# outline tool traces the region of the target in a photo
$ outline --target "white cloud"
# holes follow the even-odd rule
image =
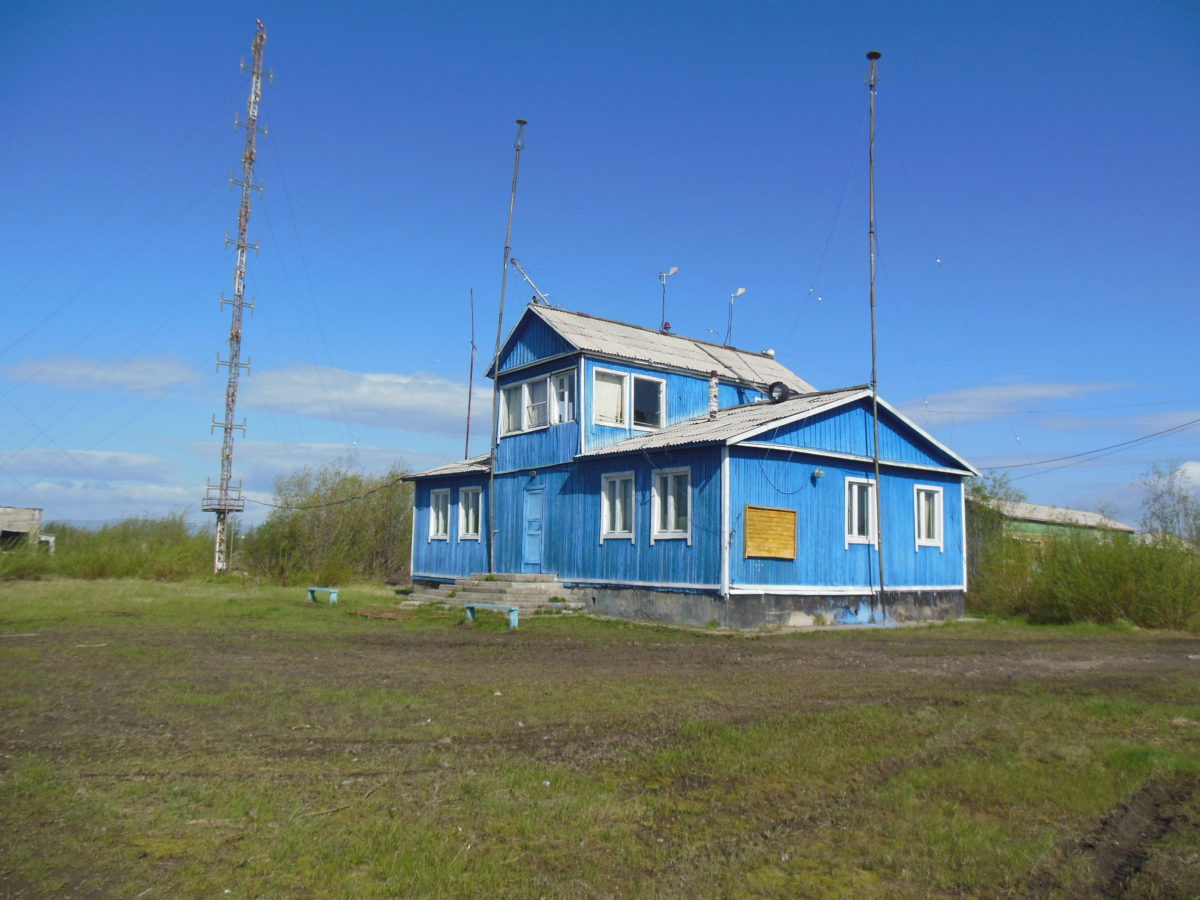
[[[301,365],[256,374],[245,382],[243,400],[246,407],[404,431],[456,435],[463,432],[467,400],[467,386],[429,373],[362,373],[328,367]],[[472,415],[486,417],[491,398],[490,388],[475,391]]]
[[[1122,389],[1129,385],[1107,382],[1091,383],[1028,383],[982,386],[931,395],[920,400],[901,404],[899,409],[925,427],[935,427],[942,424],[986,421],[1014,413],[1039,411],[1030,407],[1049,401],[1067,399],[1094,393]]]
[[[8,366],[4,373],[12,381],[47,384],[69,389],[96,390],[116,388],[140,395],[151,396],[161,395],[182,384],[195,383],[201,375],[191,364],[172,356],[138,357],[116,362],[67,354],[42,360],[28,360]]]
[[[148,482],[163,481],[170,468],[166,460],[149,454],[91,450],[71,450],[52,448],[30,448],[10,454],[0,454],[0,464],[7,475],[28,476],[38,479],[48,479],[58,476],[69,479],[86,479],[94,481],[131,481]]]
[[[198,511],[198,499],[204,492],[200,489],[148,484],[111,485],[82,480],[57,479],[40,481],[32,486],[28,493],[34,498],[34,504],[45,509],[45,520],[67,520],[80,523],[97,523],[144,515],[159,516],[182,510],[189,512],[191,521],[200,524],[206,517]]]
[[[1200,461],[1192,461],[1183,462],[1178,468],[1184,478],[1188,480],[1194,488],[1200,489]]]

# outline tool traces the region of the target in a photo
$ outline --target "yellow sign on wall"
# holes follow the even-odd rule
[[[796,510],[791,510],[747,505],[744,510],[745,557],[791,559],[796,559]]]

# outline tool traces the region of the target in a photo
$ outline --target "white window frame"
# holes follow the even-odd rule
[[[600,540],[601,544],[607,540],[628,540],[633,542],[636,531],[636,490],[635,473],[631,471],[612,473],[606,473],[601,475],[601,505]],[[630,527],[628,531],[610,531],[608,527],[610,519],[609,485],[613,483],[625,483],[629,484],[628,493],[628,506]]]
[[[667,398],[666,383],[664,379],[637,374],[632,374],[629,380],[629,400],[628,404],[630,425],[633,429],[643,431],[652,431],[659,430],[664,427],[667,421]],[[660,420],[658,425],[648,425],[638,424],[635,420],[634,396],[636,391],[636,385],[638,381],[655,383],[658,387]]]
[[[459,540],[473,540],[477,541],[481,539],[482,507],[481,498],[483,490],[479,487],[464,487],[459,489],[459,527],[458,534]],[[475,514],[475,531],[467,531],[468,519],[466,513],[469,504],[474,506]],[[468,498],[474,499],[468,502]]]
[[[630,420],[629,399],[628,395],[629,373],[596,367],[592,371],[592,404],[591,417],[593,425],[626,429]],[[622,405],[620,420],[610,421],[598,419],[597,382],[601,376],[613,377],[620,381],[620,394]]]
[[[666,426],[668,422],[668,394],[666,380],[655,376],[604,368],[597,366],[592,369],[592,398],[591,421],[593,425],[641,431],[656,431]],[[645,425],[634,423],[634,395],[636,381],[651,382],[658,385],[659,397],[660,423],[656,425]],[[598,418],[599,405],[597,401],[597,382],[602,376],[619,381],[622,406],[620,421],[609,421]]]
[[[450,489],[434,489],[430,491],[429,522],[429,540],[449,540],[450,500]],[[442,522],[439,523],[439,513],[437,508],[442,505]],[[439,524],[443,527],[439,531]]]
[[[549,377],[550,387],[551,419],[552,424],[559,424],[576,421],[578,404],[577,387],[577,373],[575,369],[552,373]],[[559,407],[559,384],[567,385],[570,396],[569,410],[565,413]]]
[[[918,551],[922,547],[935,547],[944,552],[945,529],[944,506],[944,488],[938,485],[914,484],[914,525],[915,547]],[[923,521],[921,500],[922,494],[932,495],[934,522],[934,536],[922,536]]]
[[[651,470],[651,512],[652,518],[651,543],[661,540],[685,540],[690,546],[692,520],[693,494],[690,467]],[[661,530],[659,526],[663,500],[666,499],[669,512],[674,502],[675,492],[669,486],[664,499],[659,490],[659,478],[673,479],[681,476],[685,477],[687,481],[687,507],[685,528]]]
[[[843,522],[845,537],[845,545],[848,549],[851,544],[868,545],[877,544],[878,528],[875,497],[877,486],[874,479],[859,477],[846,477],[843,507]],[[868,535],[862,535],[852,532],[852,523],[857,523],[860,499],[865,495],[867,506]],[[854,489],[863,485],[868,487],[867,492],[860,492]]]
[[[507,385],[501,388],[500,433],[501,437],[541,430],[550,426],[576,420],[574,409],[570,418],[560,417],[559,413],[556,386],[561,382],[570,385],[573,406],[577,408],[578,403],[575,383],[576,369],[555,372]],[[544,423],[536,425],[529,425],[530,393],[531,385],[540,384],[544,385],[546,410]],[[520,398],[518,411],[518,428],[509,428],[509,422],[511,407],[511,397],[515,394]]]

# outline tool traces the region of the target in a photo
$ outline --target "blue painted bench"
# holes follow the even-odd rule
[[[314,587],[307,587],[308,599],[315,602],[317,601],[317,592],[324,592],[328,594],[329,603],[332,605],[338,603],[338,589],[334,588]]]
[[[518,607],[513,605],[501,604],[479,603],[471,603],[464,606],[469,621],[475,621],[476,616],[475,613],[477,609],[489,609],[496,610],[508,613],[508,624],[510,629],[516,629],[518,626]]]

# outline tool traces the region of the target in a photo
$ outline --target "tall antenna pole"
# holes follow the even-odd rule
[[[880,475],[878,383],[877,372],[876,285],[875,177],[874,170],[875,114],[876,87],[878,79],[877,61],[882,57],[878,51],[871,51],[866,55],[870,63],[867,79],[870,100],[869,149],[869,245],[870,259],[871,385],[873,424],[873,458],[875,482],[874,496],[879,584],[878,588],[881,612],[885,585],[884,574],[882,504],[881,500],[882,484]]]
[[[511,256],[511,236],[519,169],[520,156],[525,144],[524,133],[527,120],[517,119],[518,128],[514,141],[514,165],[503,258],[496,340],[492,366],[493,378],[493,400],[491,441],[489,455],[489,518],[488,559],[489,573],[495,573],[495,543],[496,529],[494,480],[495,470],[495,457],[498,444],[499,422],[499,355],[501,348],[504,306],[509,261]]]
[[[470,364],[469,369],[465,440],[464,449],[464,459],[469,458],[469,450],[473,380],[473,372],[476,354],[473,287],[469,293],[470,311]]]
[[[226,299],[222,293],[220,306],[230,305],[232,314],[228,345],[228,360],[221,360],[217,355],[217,367],[226,366],[228,371],[219,485],[208,484],[202,506],[203,511],[215,513],[214,572],[220,574],[228,570],[228,520],[230,514],[244,511],[241,482],[231,485],[235,429],[245,433],[245,422],[239,425],[234,422],[239,374],[244,369],[248,371],[250,363],[241,361],[242,320],[244,308],[253,311],[253,298],[248,303],[244,297],[247,250],[252,247],[257,252],[260,245],[248,242],[247,233],[251,210],[251,193],[257,189],[261,197],[262,186],[253,184],[259,102],[261,98],[263,49],[267,36],[262,20],[257,20],[258,29],[252,45],[252,63],[248,67],[243,61],[241,69],[251,71],[251,81],[245,123],[235,119],[235,125],[245,127],[247,134],[242,160],[242,179],[230,177],[231,184],[241,185],[241,196],[236,240],[226,235],[225,244],[236,248],[233,297]],[[214,416],[209,431],[219,425]]]

